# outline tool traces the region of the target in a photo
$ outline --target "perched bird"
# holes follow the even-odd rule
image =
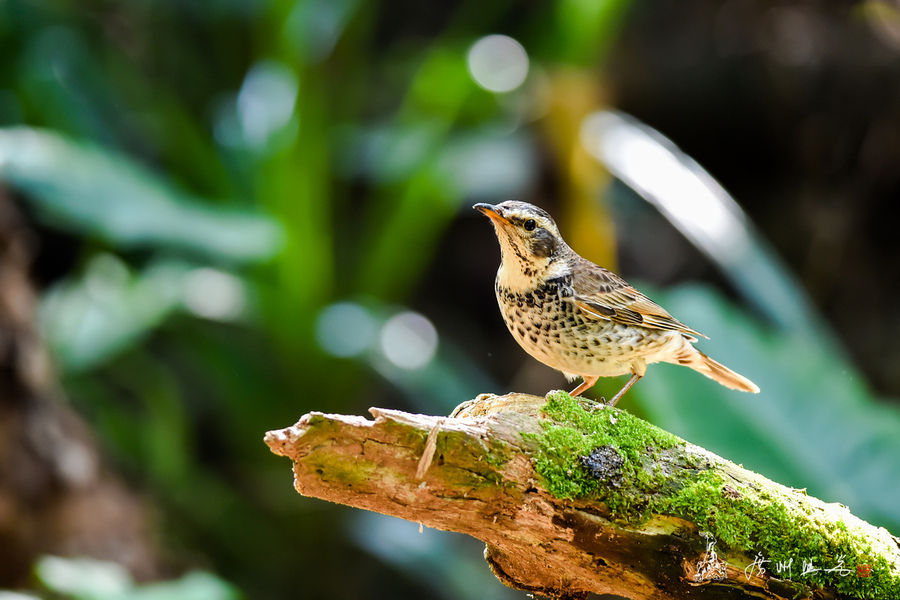
[[[497,205],[479,203],[473,207],[491,219],[501,248],[501,262],[495,282],[495,291],[504,321],[513,336],[526,352],[541,362],[562,372],[570,381],[580,376],[584,381],[570,393],[577,396],[594,385],[599,378],[631,374],[631,378],[608,404],[613,405],[644,375],[648,364],[666,362],[687,366],[731,389],[756,393],[760,390],[754,383],[710,358],[692,345],[703,335],[678,321],[665,310],[612,272],[581,257],[567,245],[550,215],[542,209],[524,202],[507,201]]]

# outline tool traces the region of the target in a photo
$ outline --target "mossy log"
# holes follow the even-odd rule
[[[784,487],[644,422],[625,411],[572,398],[560,391],[545,398],[516,394],[499,397],[485,394],[460,406],[451,417],[435,417],[371,408],[375,421],[361,417],[309,413],[292,427],[267,433],[265,439],[273,452],[293,460],[295,489],[302,494],[418,522],[432,528],[466,533],[486,542],[485,557],[495,575],[508,586],[552,598],[581,598],[593,593],[610,593],[634,599],[859,598],[900,599],[900,539],[853,516],[843,505],[823,503],[800,490]]]

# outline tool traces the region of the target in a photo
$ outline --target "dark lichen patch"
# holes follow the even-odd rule
[[[588,455],[579,457],[580,462],[587,470],[590,475],[610,485],[617,485],[617,482],[621,480],[621,468],[624,463],[624,459],[612,445],[604,445],[596,448]]]
[[[734,487],[728,484],[724,484],[722,488],[722,493],[724,497],[735,499],[742,499],[742,493]]]
[[[602,407],[592,410],[562,391],[549,396],[543,412],[550,418],[542,424],[544,432],[534,436],[537,443],[534,464],[546,490],[558,498],[595,500],[605,505],[613,517],[639,524],[653,514],[681,518],[714,535],[721,551],[741,553],[751,561],[757,557],[768,574],[781,579],[789,578],[784,566],[790,564],[789,579],[807,585],[828,587],[852,598],[900,599],[900,574],[883,547],[881,553],[871,547],[872,531],[863,531],[864,524],[849,526],[836,514],[787,489],[782,490],[723,477],[711,458],[691,449],[684,441],[622,411]],[[613,453],[622,459],[615,478],[609,477]],[[872,569],[867,577],[856,576],[859,567]],[[846,512],[846,520],[858,521]]]

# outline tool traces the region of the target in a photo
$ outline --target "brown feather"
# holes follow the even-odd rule
[[[670,315],[667,311],[613,273],[578,256],[573,271],[573,286],[575,294],[572,300],[579,309],[592,317],[628,325],[635,325],[653,329],[678,331],[689,336],[708,337],[685,325]]]
[[[691,346],[678,358],[678,364],[687,366],[729,388],[752,393],[756,393],[760,391],[758,386],[745,377],[726,367],[695,348]]]

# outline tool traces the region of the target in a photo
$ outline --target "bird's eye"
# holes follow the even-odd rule
[[[531,219],[528,220],[523,224],[525,230],[528,231],[532,231],[536,228],[536,224],[535,220]]]

